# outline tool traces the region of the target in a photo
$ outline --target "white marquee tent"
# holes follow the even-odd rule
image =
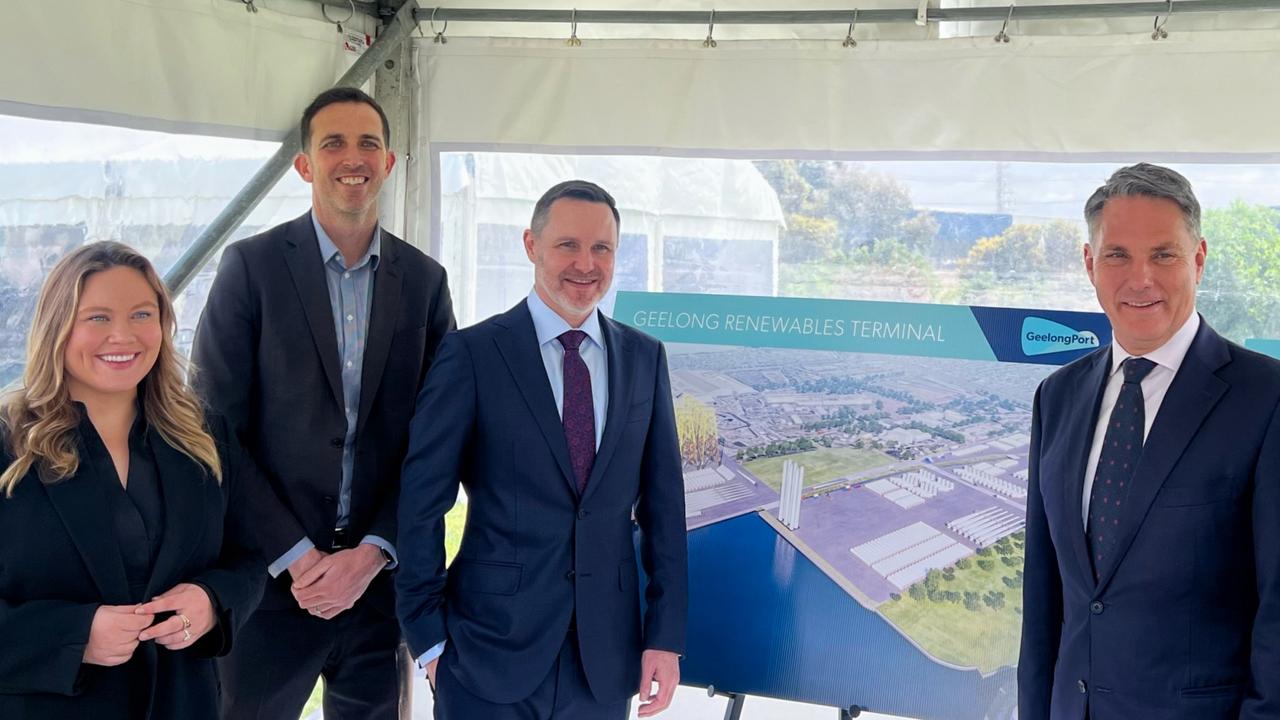
[[[40,242],[72,243],[144,227],[185,287],[184,328],[202,304],[216,247],[176,259],[201,239],[232,236],[291,217],[307,207],[308,191],[287,169],[289,135],[305,102],[355,67],[377,65],[361,77],[389,112],[399,164],[382,202],[384,224],[446,263],[464,323],[504,305],[528,285],[515,243],[486,251],[486,227],[516,234],[540,189],[568,174],[608,181],[623,207],[623,230],[644,239],[631,289],[670,290],[684,260],[679,242],[728,242],[765,272],[744,281],[698,276],[703,289],[776,294],[785,279],[777,244],[790,219],[755,160],[857,160],[894,175],[917,202],[939,212],[1054,219],[1073,216],[1081,196],[1117,164],[1143,158],[1197,167],[1213,201],[1280,205],[1280,92],[1280,0],[1144,2],[1141,16],[1120,12],[1107,0],[806,0],[801,9],[789,0],[594,0],[440,0],[440,9],[419,1],[415,23],[401,0],[13,0],[3,7],[8,31],[0,55],[0,309],[28,304],[48,261]],[[12,378],[25,317],[0,316],[0,386]],[[591,21],[595,11],[688,12],[706,20],[682,24]],[[822,23],[733,22],[734,12],[831,11]],[[524,11],[549,10],[544,22],[474,20],[482,9]],[[1069,2],[1081,17],[1043,18],[1036,10]],[[874,22],[878,11],[909,12],[922,22]],[[257,177],[262,193],[238,193],[261,164],[276,163]],[[777,717],[810,717],[788,709]]]

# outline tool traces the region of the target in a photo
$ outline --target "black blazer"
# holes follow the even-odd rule
[[[330,546],[336,518],[346,420],[332,309],[312,219],[310,213],[226,247],[194,339],[195,384],[205,401],[228,418],[249,455],[257,462],[275,492],[261,512],[260,537],[267,562],[273,562],[305,535],[323,550]],[[455,326],[444,268],[416,249],[383,230],[364,356],[348,531],[356,539],[371,533],[395,543],[400,472],[416,395],[442,336]],[[286,573],[269,584],[262,606],[278,609],[295,608]],[[387,572],[378,574],[367,594],[387,615],[393,615],[393,596]]]
[[[1119,544],[1094,583],[1081,518],[1084,474],[1111,356],[1105,347],[1053,373],[1036,393],[1030,454],[1022,647],[1018,670],[1020,717],[1043,720],[1125,720],[1256,720],[1280,718],[1280,459],[1280,362],[1228,343],[1203,322],[1162,403],[1147,438],[1120,521]]]
[[[163,538],[146,595],[152,597],[182,582],[197,582],[211,591],[219,613],[217,626],[188,649],[173,652],[148,641],[139,645],[132,660],[116,668],[82,664],[94,613],[101,604],[130,605],[129,587],[119,549],[113,542],[106,493],[115,478],[102,477],[84,460],[76,475],[49,486],[41,482],[33,469],[17,486],[13,498],[0,498],[0,718],[7,720],[140,720],[128,715],[130,685],[143,677],[153,695],[148,719],[214,720],[217,716],[217,686],[212,658],[229,652],[235,633],[262,597],[264,561],[247,547],[250,518],[242,509],[252,505],[252,466],[244,462],[225,422],[210,417],[210,428],[219,446],[224,478],[219,485],[199,464],[166,443],[153,429],[148,431],[163,494],[165,518]],[[5,443],[0,468],[13,462]]]
[[[525,301],[508,312],[447,336],[419,399],[404,474],[399,545],[401,566],[396,578],[399,618],[414,657],[448,638],[445,660],[463,687],[491,702],[508,703],[527,697],[547,673],[564,642],[571,618],[575,619],[583,667],[593,695],[601,702],[619,701],[636,692],[643,648],[684,652],[687,597],[687,566],[683,479],[665,351],[656,339],[599,315],[608,353],[608,404],[602,440],[584,493],[579,497],[564,433]],[[443,552],[444,514],[453,503],[460,483],[469,496],[467,522],[458,556],[445,573]],[[648,579],[642,616],[633,530],[639,526],[641,557]]]

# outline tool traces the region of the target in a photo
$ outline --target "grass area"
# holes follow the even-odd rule
[[[877,450],[846,448],[819,448],[814,450],[783,456],[757,459],[743,463],[743,467],[776,490],[781,488],[783,463],[787,460],[795,461],[805,468],[805,487],[811,487],[856,472],[872,468],[895,464],[897,460]]]
[[[445,540],[446,562],[451,562],[459,549],[466,512],[466,499],[460,496],[458,502],[446,516],[446,535]],[[321,706],[322,680],[318,680],[314,689],[303,710],[302,717],[305,718],[320,710]]]
[[[1013,552],[1008,557],[1016,559],[1017,565],[1009,568],[994,551],[988,558],[969,556],[967,569],[956,567],[952,580],[935,576],[937,592],[974,593],[980,598],[993,591],[1003,593],[1004,604],[998,610],[979,600],[975,609],[968,608],[963,601],[949,601],[938,596],[933,600],[924,595],[925,580],[917,584],[916,598],[909,591],[878,606],[878,611],[910,638],[936,658],[961,666],[976,667],[985,674],[1016,663],[1019,649],[1022,601],[1022,587],[1009,588],[1001,577],[1014,578],[1022,567],[1021,546],[1015,541]],[[977,563],[981,559],[993,561],[991,569],[984,569]]]

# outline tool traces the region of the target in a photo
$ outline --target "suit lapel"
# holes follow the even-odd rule
[[[495,321],[508,330],[495,336],[495,343],[522,397],[556,460],[565,481],[575,496],[578,492],[569,458],[569,451],[562,424],[546,373],[532,319],[524,301]]]
[[[1121,524],[1122,533],[1110,560],[1100,570],[1100,586],[1106,584],[1131,546],[1157,494],[1203,422],[1229,387],[1214,373],[1230,360],[1225,341],[1202,320],[1199,330],[1162,402],[1144,445],[1144,450],[1135,471]]]
[[[118,478],[101,477],[81,442],[79,450],[81,460],[78,472],[74,476],[52,484],[41,484],[80,554],[90,575],[100,591],[105,604],[123,605],[131,603],[130,592],[121,554],[116,543],[106,483],[119,482]]]
[[[333,396],[340,408],[344,404],[332,307],[324,275],[325,271],[317,247],[318,242],[310,215],[306,214],[292,221],[286,237],[284,252],[286,263],[303,308],[309,329]]]
[[[593,494],[601,483],[625,426],[626,414],[631,404],[631,395],[635,384],[630,381],[634,374],[634,359],[627,336],[603,313],[598,314],[607,349],[608,379],[609,392],[604,431],[584,493],[584,500]]]
[[[148,429],[148,437],[155,461],[159,481],[163,496],[165,519],[162,543],[152,571],[145,598],[150,598],[171,588],[182,576],[181,570],[203,536],[205,528],[205,483],[216,482],[197,463],[171,446],[154,430]]]
[[[397,319],[402,285],[397,248],[390,235],[384,232],[382,236],[381,250],[382,254],[374,275],[374,296],[370,312],[369,329],[364,350],[357,431],[357,435],[362,430],[381,381]]]
[[[1093,586],[1093,568],[1090,560],[1082,517],[1083,491],[1088,460],[1101,404],[1111,365],[1111,351],[1107,350],[1094,353],[1091,361],[1084,371],[1078,386],[1083,392],[1079,401],[1071,404],[1071,416],[1065,420],[1065,426],[1071,434],[1065,449],[1065,458],[1071,463],[1065,470],[1064,494],[1062,498],[1063,508],[1067,515],[1065,527],[1072,557],[1079,577],[1089,586]]]

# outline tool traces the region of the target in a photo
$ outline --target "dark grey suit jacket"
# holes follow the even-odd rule
[[[192,354],[197,389],[208,404],[228,418],[248,453],[256,460],[274,490],[276,504],[259,530],[265,558],[273,562],[305,535],[323,549],[330,545],[336,520],[346,422],[333,314],[310,213],[226,247],[195,336]],[[370,533],[395,541],[400,472],[417,394],[441,339],[455,325],[445,271],[438,263],[384,230],[381,235],[381,256],[376,271],[364,358],[348,531],[356,539]],[[269,583],[262,607],[297,607],[289,592],[287,574]],[[380,573],[366,594],[388,615],[393,614],[393,595],[388,573]]]

